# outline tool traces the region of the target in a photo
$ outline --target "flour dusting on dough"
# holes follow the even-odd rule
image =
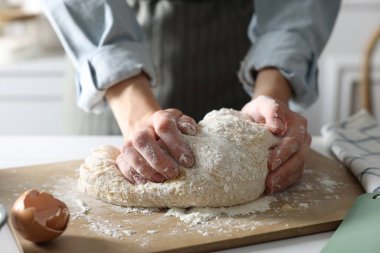
[[[143,185],[134,185],[128,182],[119,171],[115,163],[119,151],[116,147],[108,146],[102,146],[94,150],[90,156],[86,158],[85,162],[80,169],[79,189],[90,196],[115,205],[133,207],[211,207],[232,206],[250,202],[256,199],[265,191],[265,180],[268,172],[267,167],[268,149],[279,141],[271,134],[265,125],[254,123],[246,116],[240,112],[230,109],[221,109],[207,114],[197,127],[197,134],[193,136],[183,135],[195,154],[195,163],[191,170],[180,166],[180,174],[178,178],[162,183],[149,182]]]

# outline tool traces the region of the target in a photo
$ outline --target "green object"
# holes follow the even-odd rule
[[[341,224],[321,252],[324,253],[365,253],[380,252],[380,192],[375,193],[367,193],[359,196]]]

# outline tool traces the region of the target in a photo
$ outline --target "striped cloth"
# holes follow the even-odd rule
[[[360,182],[365,190],[368,192],[380,191],[380,124],[367,112],[362,110],[346,120],[339,123],[332,123],[325,125],[322,129],[322,135],[336,157],[348,167]]]

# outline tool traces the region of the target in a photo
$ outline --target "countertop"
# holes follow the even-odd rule
[[[0,136],[0,169],[33,165],[40,164],[82,159],[89,154],[91,149],[102,144],[109,144],[119,146],[122,144],[123,140],[121,136]],[[305,252],[306,248],[308,253],[319,252],[327,242],[333,232],[327,232],[293,238],[238,248],[221,251],[228,253],[246,253],[250,252],[271,253],[298,253]],[[324,155],[331,156],[324,143],[322,137],[314,136],[312,142],[312,148]]]

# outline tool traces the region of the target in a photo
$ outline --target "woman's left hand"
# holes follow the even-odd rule
[[[308,152],[311,142],[311,137],[307,130],[307,120],[296,112],[291,111],[285,103],[267,96],[258,96],[248,103],[242,108],[242,112],[248,115],[254,122],[266,124],[271,132],[275,135],[281,137],[280,144],[270,151],[268,162],[269,173],[266,180],[266,191],[271,194],[282,190],[294,184],[302,177]]]

